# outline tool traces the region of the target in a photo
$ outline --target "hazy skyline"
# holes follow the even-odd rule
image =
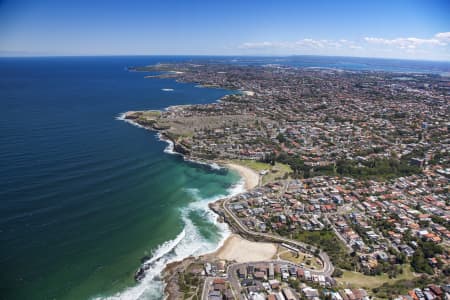
[[[450,4],[446,1],[362,1],[285,1],[281,2],[269,1],[174,1],[91,1],[82,0],[69,2],[46,0],[41,1],[19,0],[0,1],[0,56],[73,55],[285,55],[331,55],[439,60],[450,61]]]

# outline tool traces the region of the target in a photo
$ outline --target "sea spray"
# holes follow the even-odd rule
[[[174,239],[184,228],[178,209],[193,200],[184,192],[183,187],[199,187],[204,195],[224,194],[227,187],[236,182],[236,174],[211,173],[162,152],[166,144],[160,142],[149,132],[115,119],[118,113],[141,108],[159,110],[172,105],[211,103],[229,92],[225,90],[197,89],[192,84],[180,83],[170,79],[145,80],[142,73],[124,72],[124,66],[133,65],[139,66],[174,61],[174,57],[112,57],[101,59],[67,57],[59,59],[15,59],[4,61],[6,67],[0,69],[7,88],[0,89],[3,118],[1,153],[3,178],[1,190],[5,215],[2,219],[2,269],[8,271],[2,282],[6,288],[0,298],[13,299],[86,299],[101,295],[112,295],[134,285],[133,275],[142,257],[166,241]],[[175,92],[160,92],[165,87],[175,88]]]
[[[180,153],[174,151],[174,145],[173,141],[165,137],[164,136],[164,135],[159,132],[157,134],[158,139],[167,143],[167,145],[165,149],[164,150],[165,153],[173,155],[178,155],[182,156],[184,161],[198,165],[206,166],[207,167],[212,170],[219,171],[225,169],[222,167],[214,162],[208,162],[192,159],[186,157]]]
[[[217,195],[213,197],[206,198],[202,198],[200,194],[200,190],[193,188],[185,188],[186,192],[190,194],[195,201],[190,203],[180,211],[181,217],[184,224],[183,230],[179,233],[175,239],[165,242],[156,248],[153,252],[151,258],[143,264],[148,266],[144,279],[135,286],[127,289],[112,296],[96,299],[109,299],[113,300],[120,299],[132,300],[137,299],[162,299],[164,296],[164,284],[161,279],[161,274],[165,266],[170,263],[182,260],[190,256],[196,256],[201,255],[215,251],[222,246],[225,241],[230,234],[230,231],[227,224],[219,222],[216,214],[209,208],[209,204],[225,197],[232,197],[245,191],[244,186],[244,181],[242,178],[239,182],[228,189],[226,195]],[[196,227],[190,216],[193,211],[204,217],[207,222],[218,229],[218,239],[211,241],[202,236],[200,229]]]
[[[179,153],[174,151],[174,143],[170,139],[166,138],[159,132],[157,134],[158,139],[167,143],[167,145],[165,149],[164,148],[164,153],[175,155],[182,155]]]
[[[145,130],[145,127],[130,119],[127,119],[126,116],[127,113],[126,112],[124,113],[118,114],[120,115],[115,118],[117,120],[123,121],[132,125],[140,128],[144,128]]]
[[[145,275],[141,281],[135,286],[127,289],[112,296],[105,297],[102,299],[162,299],[164,296],[164,284],[161,279],[161,274],[165,266],[170,263],[183,260],[185,257],[201,255],[215,251],[222,246],[225,241],[230,234],[230,231],[227,224],[219,222],[216,214],[209,208],[209,204],[223,198],[234,196],[245,191],[243,177],[239,182],[228,189],[226,193],[205,198],[200,195],[200,190],[193,188],[185,188],[186,192],[195,200],[179,210],[184,226],[183,230],[172,240],[164,242],[153,251],[150,259],[144,262]],[[207,166],[210,171],[224,170],[217,164],[187,159],[180,154],[174,151],[174,143],[158,132],[156,135],[158,139],[167,143],[164,153],[175,155],[181,155],[186,162],[202,166]],[[216,239],[209,240],[201,234],[201,228],[196,227],[192,219],[192,214],[196,214],[218,230]],[[122,113],[117,119],[141,128],[146,128],[133,121],[125,118],[127,113]]]
[[[164,149],[164,153],[174,155],[178,155],[182,156],[185,161],[188,162],[192,163],[209,167],[211,170],[215,170],[218,171],[223,170],[223,167],[214,162],[207,162],[193,159],[187,158],[180,153],[176,152],[174,149],[174,142],[171,140],[167,138],[162,134],[159,132],[156,133],[158,140],[166,142],[167,144],[166,148]],[[147,129],[147,128],[143,126],[132,120],[126,118],[126,113],[121,113],[117,118],[116,116],[116,120],[124,121],[130,124],[140,128]]]

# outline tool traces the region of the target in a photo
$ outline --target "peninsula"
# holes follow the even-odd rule
[[[163,72],[151,77],[170,78],[203,86],[227,88],[236,91],[212,104],[175,106],[163,111],[138,111],[125,113],[125,118],[149,129],[160,132],[162,137],[173,142],[175,151],[192,160],[219,163],[245,174],[248,190],[244,193],[215,203],[210,207],[236,232],[218,253],[189,259],[168,266],[165,273],[169,298],[210,299],[315,299],[319,298],[346,299],[390,298],[413,292],[439,297],[448,292],[450,269],[450,204],[448,193],[450,172],[449,149],[450,78],[437,75],[299,68],[276,66],[246,66],[218,63],[180,63],[131,68],[136,71]]]

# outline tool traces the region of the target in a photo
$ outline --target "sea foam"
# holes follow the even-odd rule
[[[231,232],[226,223],[219,222],[216,214],[209,209],[209,204],[222,198],[234,196],[244,191],[244,185],[242,180],[228,190],[226,195],[219,195],[208,198],[201,198],[199,189],[185,189],[196,201],[192,202],[185,207],[181,209],[181,215],[184,225],[183,231],[179,233],[175,239],[166,242],[156,248],[149,260],[143,263],[149,266],[142,281],[136,285],[114,295],[96,299],[109,299],[113,300],[122,299],[128,300],[145,299],[162,299],[164,296],[164,284],[161,279],[161,274],[165,266],[172,262],[179,261],[190,256],[196,256],[216,251],[217,249],[221,247]],[[189,213],[193,211],[198,212],[219,229],[219,242],[214,242],[208,241],[202,236],[197,228],[189,217]]]
[[[165,153],[170,154],[177,155],[181,155],[181,154],[174,151],[174,144],[171,140],[166,138],[159,132],[156,134],[159,140],[162,141],[166,142],[167,144],[166,148],[164,150]]]
[[[175,155],[181,155],[186,162],[194,163],[194,164],[206,166],[213,170],[221,170],[224,168],[222,167],[216,163],[212,163],[191,159],[187,158],[181,154],[175,151],[174,150],[174,142],[169,139],[165,138],[162,134],[158,132],[157,135],[158,139],[167,143],[167,145],[165,149],[164,150],[165,153]]]
[[[118,120],[123,121],[137,127],[142,128],[146,128],[141,125],[129,119],[126,119],[126,113],[122,113],[120,114],[114,119]]]
[[[164,295],[164,284],[161,278],[161,274],[165,266],[170,263],[182,260],[190,256],[197,256],[216,251],[217,249],[221,247],[231,232],[227,224],[218,221],[217,215],[209,208],[209,204],[223,198],[234,196],[245,191],[244,179],[241,179],[238,183],[229,188],[225,194],[215,196],[207,198],[202,198],[200,190],[193,188],[186,188],[185,191],[193,197],[194,201],[182,208],[180,212],[184,227],[182,231],[173,239],[165,242],[157,247],[152,253],[151,258],[143,264],[149,268],[145,271],[145,277],[136,285],[114,295],[105,297],[99,297],[95,299],[109,299],[113,300],[120,299],[130,300],[141,299],[163,299]],[[196,212],[203,217],[213,226],[218,227],[218,238],[214,241],[209,241],[203,237],[189,216],[191,212]],[[164,152],[172,154],[179,154],[173,151],[173,142],[163,138],[159,132],[157,135],[159,139],[168,143]],[[142,128],[143,127],[130,120],[125,119],[125,114],[121,114],[117,119]],[[194,163],[207,164],[213,169],[220,169],[221,167],[216,164],[210,164],[194,161],[190,161]]]
[[[165,147],[164,152],[165,153],[173,155],[178,155],[182,156],[185,161],[190,162],[196,164],[207,166],[211,169],[214,170],[221,170],[224,168],[222,167],[216,163],[212,163],[196,160],[190,159],[185,157],[181,154],[175,151],[174,150],[174,143],[170,139],[166,138],[159,132],[157,132],[156,135],[159,140],[167,143],[166,149]],[[126,113],[121,113],[120,115],[116,117],[116,120],[124,121],[130,124],[140,128],[146,129],[146,128],[139,124],[129,119],[125,119]]]

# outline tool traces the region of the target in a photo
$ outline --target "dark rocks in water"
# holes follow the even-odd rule
[[[136,272],[134,276],[134,279],[138,282],[142,280],[145,276],[145,272],[143,268],[141,266]]]
[[[190,153],[190,151],[185,147],[178,143],[174,143],[174,151],[183,155],[189,155]]]

